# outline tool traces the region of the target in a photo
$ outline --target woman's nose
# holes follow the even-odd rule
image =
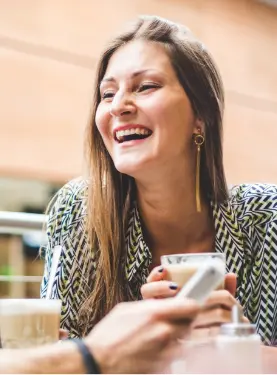
[[[111,105],[110,114],[114,117],[120,117],[126,115],[130,115],[136,113],[136,108],[135,104],[129,95],[121,93],[118,92],[114,97]]]

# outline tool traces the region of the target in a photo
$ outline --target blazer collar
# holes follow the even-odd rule
[[[125,244],[127,251],[127,257],[126,276],[128,281],[132,281],[139,271],[139,278],[147,278],[149,271],[149,267],[152,262],[152,255],[145,241],[143,236],[142,229],[139,212],[136,203],[132,208],[129,220],[128,227],[125,239]]]
[[[215,229],[215,252],[225,253],[226,263],[226,272],[234,272],[239,278],[242,277],[241,271],[242,272],[244,260],[244,252],[243,239],[235,209],[232,206],[230,200],[223,204],[218,204],[211,202]],[[131,211],[125,241],[127,252],[126,276],[128,281],[132,281],[135,276],[142,278],[146,278],[149,272],[149,267],[152,262],[152,255],[143,237],[142,229],[139,212],[135,204]],[[139,270],[139,277],[137,274]]]

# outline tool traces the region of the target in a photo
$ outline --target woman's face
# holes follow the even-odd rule
[[[148,173],[161,172],[161,168],[169,168],[178,166],[182,167],[186,163],[192,163],[192,135],[196,130],[196,120],[186,93],[180,84],[172,67],[170,60],[163,47],[156,42],[134,41],[123,46],[114,53],[110,60],[104,77],[100,86],[101,101],[97,109],[96,118],[96,124],[106,147],[114,162],[116,169],[122,173],[138,178]]]

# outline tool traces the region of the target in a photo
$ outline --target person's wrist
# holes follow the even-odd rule
[[[83,339],[73,338],[75,339],[69,339],[76,347],[78,351],[81,358],[84,370],[85,370],[84,373],[91,374],[101,374],[101,372],[100,367],[98,363],[98,358],[97,360],[94,353],[93,353],[91,344],[88,344],[87,340]]]
[[[55,353],[58,358],[64,358],[61,363],[59,359],[59,364],[60,368],[56,368],[57,373],[60,373],[61,370],[63,374],[64,373],[78,373],[82,374],[86,373],[86,369],[84,365],[82,356],[75,343],[71,339],[67,339],[56,345]],[[45,349],[44,347],[38,348],[42,353],[43,359],[45,356]],[[51,350],[53,350],[53,345],[48,345]]]
[[[88,336],[83,339],[85,343],[93,355],[95,359],[102,374],[115,373],[121,373],[121,360],[122,356],[117,351],[118,347],[117,345],[113,346],[110,342],[108,343],[104,340],[100,340],[98,332],[94,329]]]

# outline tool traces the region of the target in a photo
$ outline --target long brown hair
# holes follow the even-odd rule
[[[118,302],[133,299],[129,291],[125,273],[126,256],[125,239],[126,225],[128,221],[128,215],[135,192],[135,185],[132,178],[117,171],[110,156],[107,151],[95,123],[95,117],[100,98],[99,86],[105,74],[110,59],[114,52],[123,45],[136,39],[157,42],[163,45],[171,60],[172,65],[182,86],[190,100],[194,113],[205,123],[205,142],[202,154],[201,180],[202,192],[207,199],[220,203],[225,201],[228,195],[223,166],[222,145],[222,121],[224,101],[223,85],[216,65],[206,48],[184,27],[158,17],[140,17],[134,25],[127,31],[116,37],[100,57],[96,78],[93,109],[89,126],[87,147],[90,176],[90,182],[88,200],[88,225],[91,242],[91,247],[97,259],[97,266],[93,279],[93,290],[80,309],[79,324],[83,335]]]

